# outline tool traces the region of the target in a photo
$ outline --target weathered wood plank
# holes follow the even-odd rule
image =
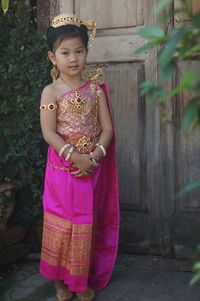
[[[60,0],[60,12],[61,14],[68,13],[73,14],[74,12],[74,0]]]
[[[96,37],[88,56],[88,62],[92,63],[109,62],[119,62],[144,61],[146,55],[145,53],[134,55],[134,51],[141,46],[144,45],[145,41],[139,37],[139,33],[134,33],[136,34],[128,35],[110,36],[106,36]]]
[[[114,0],[100,0],[96,1],[90,0],[75,0],[75,13],[80,16],[83,20],[88,19],[94,19],[97,23],[97,29],[104,28],[113,28],[133,26],[137,26],[137,0],[122,0],[118,1]]]
[[[137,21],[137,26],[145,25],[144,24],[144,0],[137,0],[137,11],[136,15]]]
[[[176,188],[176,192],[180,191],[185,185],[199,178],[200,178],[200,167],[199,169],[200,155],[199,130],[198,128],[196,131],[189,130],[188,135],[184,136],[180,134],[180,122],[187,103],[191,99],[192,95],[186,92],[180,94],[177,100],[176,109],[176,115],[177,123],[175,141],[176,148],[175,157],[176,166],[175,164],[176,181],[175,184]],[[200,188],[192,191],[177,199],[176,206],[178,211],[200,211],[200,200],[199,198]],[[185,61],[179,65],[177,73],[177,82],[179,82],[180,78],[186,71],[190,70],[194,70],[198,75],[200,71],[200,61]]]

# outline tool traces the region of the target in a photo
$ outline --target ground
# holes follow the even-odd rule
[[[189,288],[189,282],[192,277],[191,266],[193,262],[187,261],[176,260],[153,256],[133,256],[121,255],[118,258],[112,278],[108,286],[96,294],[96,301],[200,301],[200,282]],[[53,282],[45,278],[38,273],[39,262],[30,261],[22,262],[9,266],[9,269],[5,269],[1,272],[0,295],[0,301],[56,301],[53,284]]]

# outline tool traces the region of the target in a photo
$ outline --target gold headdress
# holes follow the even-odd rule
[[[75,25],[79,27],[83,24],[84,25],[90,30],[92,30],[91,34],[89,36],[88,48],[89,46],[90,48],[94,40],[96,33],[96,23],[92,21],[90,21],[82,22],[76,15],[68,14],[62,14],[57,16],[53,19],[51,26],[52,24],[52,27],[56,28],[61,26],[70,24]]]

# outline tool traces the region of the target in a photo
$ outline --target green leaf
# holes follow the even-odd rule
[[[177,195],[177,198],[181,197],[186,193],[196,188],[200,187],[200,179],[195,180],[197,181],[193,181],[193,182],[188,184],[182,189],[180,191]]]
[[[1,0],[2,6],[4,12],[4,16],[5,15],[9,7],[9,0]]]
[[[188,57],[189,56],[190,56],[195,53],[197,53],[200,49],[200,44],[196,44],[198,45],[194,45],[193,47],[190,47],[190,49],[185,49],[184,53],[183,50],[181,55],[180,53],[180,56],[181,60],[182,60]]]
[[[166,6],[170,5],[173,1],[174,0],[164,0],[160,1],[160,3],[154,8],[154,12],[157,13],[158,13],[163,10]]]
[[[192,286],[193,285],[200,280],[200,272],[198,273],[196,273],[190,281],[189,285]]]
[[[164,33],[163,29],[157,26],[146,26],[148,27],[144,27],[139,30],[139,33],[142,38],[152,40],[157,39],[161,39],[165,37],[165,33]]]
[[[143,82],[140,86],[141,90],[141,95],[143,96],[153,88],[155,87],[155,84],[154,83],[149,81],[147,81]]]
[[[183,37],[187,31],[187,29],[185,28],[180,28],[177,32],[177,30],[172,31],[168,37],[168,40],[163,49],[159,54],[158,58],[158,62],[161,67],[163,67],[170,63],[172,60],[175,54],[177,44]]]
[[[199,251],[200,253],[200,244],[199,244],[196,249],[198,253]]]
[[[193,266],[193,270],[196,271],[200,271],[200,262],[196,262]]]
[[[196,99],[192,99],[188,104],[184,113],[183,116],[181,124],[181,129],[182,133],[185,133],[188,128],[196,117],[197,117],[198,113],[198,109],[196,101]]]
[[[139,48],[134,51],[134,54],[138,54],[145,51],[150,49],[154,47],[156,47],[154,46],[158,44],[154,42],[151,42]]]
[[[166,65],[162,68],[160,70],[161,77],[165,80],[168,80],[172,75],[176,67],[176,63],[173,61],[170,62],[170,63]]]
[[[171,98],[182,91],[188,89],[192,86],[195,79],[196,73],[193,71],[189,71],[184,74],[184,75],[181,79],[180,83],[176,88],[172,90],[163,97],[163,101],[165,101]]]

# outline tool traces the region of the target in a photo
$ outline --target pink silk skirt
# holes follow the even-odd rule
[[[59,157],[56,151],[51,147],[49,147],[48,154],[45,178],[45,183],[43,199],[44,213],[43,237],[40,267],[41,274],[50,279],[57,280],[63,280],[70,291],[75,292],[85,291],[89,287],[98,290],[106,286],[111,276],[116,258],[118,246],[119,220],[118,191],[118,185],[115,154],[115,145],[114,138],[107,152],[107,156],[102,159],[100,165],[92,174],[82,178],[76,178],[71,175],[68,169],[69,165],[64,159]]]

